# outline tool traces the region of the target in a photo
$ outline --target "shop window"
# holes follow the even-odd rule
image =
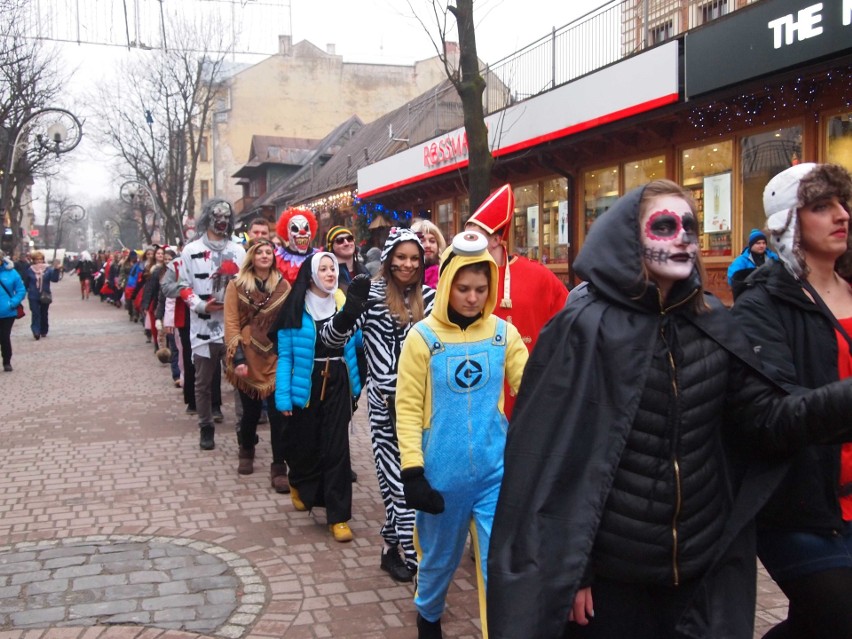
[[[608,209],[619,198],[619,167],[613,166],[585,172],[584,177],[584,196],[583,227],[587,233],[596,218]]]
[[[515,206],[513,218],[514,230],[514,239],[513,252],[535,260],[540,259],[540,211],[537,183],[514,187]]]
[[[732,213],[733,209],[732,186],[733,142],[729,140],[684,150],[681,155],[682,185],[691,191],[697,205],[699,234],[699,245],[703,256],[730,256],[732,252]]]
[[[800,162],[802,150],[802,127],[794,126],[743,137],[741,149],[742,179],[742,208],[743,214],[742,235],[735,244],[737,250],[741,250],[746,241],[751,228],[765,228],[765,213],[763,207],[763,191],[770,179],[782,171]]]
[[[650,158],[628,162],[623,165],[624,179],[624,189],[625,193],[636,187],[646,184],[654,180],[666,178],[666,165],[664,156],[657,156]]]
[[[570,224],[568,213],[567,179],[563,178],[558,178],[543,182],[543,201],[541,221],[542,227],[542,248],[540,260],[545,264],[567,264],[569,252]]]
[[[847,170],[852,171],[852,112],[849,112],[828,118],[827,123],[827,162],[844,166]]]
[[[451,242],[453,236],[454,222],[454,211],[453,200],[444,200],[437,203],[437,219],[434,223],[437,225],[447,241]]]

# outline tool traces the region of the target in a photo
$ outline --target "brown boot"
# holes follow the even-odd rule
[[[287,464],[283,462],[281,463],[271,463],[271,484],[274,490],[278,493],[290,493],[290,489],[287,472],[288,473]]]
[[[253,474],[253,462],[255,455],[255,448],[244,448],[240,447],[239,451],[238,474],[243,475]]]

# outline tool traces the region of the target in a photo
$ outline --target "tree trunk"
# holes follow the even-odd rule
[[[491,171],[493,164],[493,157],[489,148],[488,131],[484,121],[484,112],[482,100],[486,84],[480,72],[476,44],[473,14],[473,0],[458,0],[455,7],[449,5],[448,10],[454,14],[458,26],[460,54],[459,61],[461,78],[454,81],[462,103],[469,156],[468,181],[470,213],[474,211],[489,197],[491,190]]]

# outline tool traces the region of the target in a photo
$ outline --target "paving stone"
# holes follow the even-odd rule
[[[63,592],[68,589],[69,581],[68,579],[54,579],[56,578],[38,582],[30,583],[27,588],[28,595],[33,595],[37,594]]]
[[[69,607],[69,618],[81,617],[99,617],[131,612],[135,610],[137,606],[136,602],[131,600],[120,600],[116,601],[107,601],[90,604],[81,604]]]

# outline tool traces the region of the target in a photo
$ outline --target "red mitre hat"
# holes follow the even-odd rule
[[[512,218],[514,210],[514,196],[510,184],[505,184],[489,196],[468,219],[467,223],[473,223],[479,226],[489,234],[500,232],[503,238],[507,237],[509,229],[509,223]]]

